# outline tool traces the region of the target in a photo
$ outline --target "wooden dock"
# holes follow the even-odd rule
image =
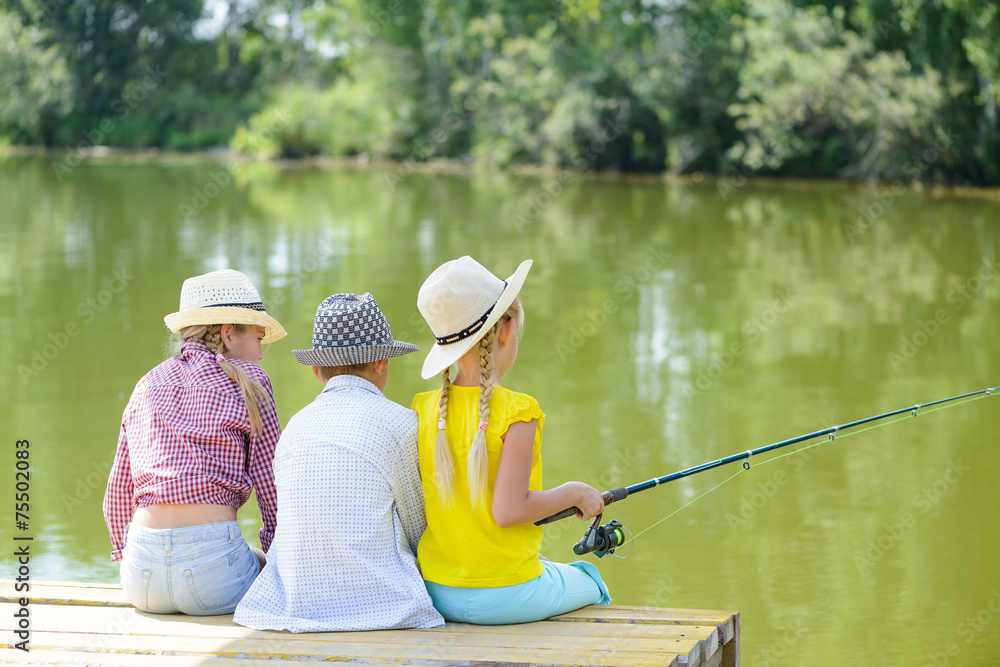
[[[30,628],[29,653],[13,648],[18,639],[15,614],[20,608],[13,580],[0,581],[0,663],[43,665],[224,665],[230,667],[266,667],[286,660],[302,667],[321,663],[443,665],[643,665],[730,667],[739,666],[740,618],[737,612],[614,606],[593,606],[537,623],[501,626],[477,626],[454,622],[438,629],[304,634],[252,630],[232,623],[232,615],[202,617],[138,613],[127,603],[119,585],[31,582],[29,609]]]

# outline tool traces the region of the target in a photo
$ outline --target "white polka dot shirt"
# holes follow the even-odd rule
[[[316,400],[291,418],[277,445],[274,464],[278,511],[277,529],[267,556],[267,563],[239,605],[233,617],[236,623],[257,629],[289,630],[293,632],[342,631],[436,627],[444,625],[427,592],[414,556],[426,523],[418,466],[416,413],[385,398],[375,385],[360,377],[347,375],[332,377]]]

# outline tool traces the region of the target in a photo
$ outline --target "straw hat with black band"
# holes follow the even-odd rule
[[[186,327],[203,325],[238,324],[264,327],[266,331],[261,343],[269,343],[283,338],[287,333],[276,320],[267,314],[258,292],[247,276],[237,270],[225,269],[189,278],[184,281],[181,292],[179,311],[166,316],[164,320],[168,328],[177,335]]]
[[[424,379],[429,379],[455,363],[468,351],[473,348],[503,315],[517,296],[532,265],[532,259],[524,260],[512,275],[505,280],[499,279],[469,255],[442,264],[427,278],[419,290],[417,302],[418,308],[434,334],[436,342],[426,357],[421,374]]]

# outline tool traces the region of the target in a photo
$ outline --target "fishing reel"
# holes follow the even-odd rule
[[[615,550],[626,542],[625,532],[627,529],[619,522],[615,520],[603,525],[599,525],[602,515],[598,514],[594,519],[582,538],[573,548],[574,553],[578,555],[593,553],[596,557],[601,558],[607,554],[614,554]]]

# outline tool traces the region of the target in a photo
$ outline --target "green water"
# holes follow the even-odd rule
[[[216,163],[177,160],[86,163],[57,181],[46,158],[0,158],[0,419],[6,462],[0,494],[6,505],[0,536],[6,554],[13,541],[14,442],[30,438],[32,577],[47,580],[113,581],[116,577],[100,506],[124,405],[136,381],[165,355],[162,316],[176,309],[182,279],[226,266],[247,272],[290,335],[269,347],[263,365],[272,379],[282,424],[314,397],[321,387],[289,352],[309,346],[314,306],[334,291],[373,292],[387,314],[396,337],[427,347],[432,340],[414,305],[419,284],[441,262],[469,253],[503,277],[529,256],[536,262],[522,293],[528,324],[507,386],[536,395],[547,415],[544,448],[546,486],[577,478],[602,488],[626,485],[739,451],[905,406],[1000,384],[1000,272],[1000,198],[910,191],[890,197],[887,187],[827,182],[748,182],[722,196],[715,182],[527,177],[490,173],[461,176],[372,170],[246,167],[227,183]],[[1000,464],[996,396],[848,437],[765,464],[767,457],[637,538],[628,560],[605,558],[598,563],[617,604],[730,609],[742,613],[744,665],[993,665],[1000,659]],[[742,469],[735,464],[634,496],[605,513],[638,533]],[[394,361],[387,396],[401,403],[435,384],[419,380],[419,353]],[[567,561],[584,525],[570,519],[547,528],[545,554]],[[252,539],[259,518],[252,504],[240,511],[245,534]]]

